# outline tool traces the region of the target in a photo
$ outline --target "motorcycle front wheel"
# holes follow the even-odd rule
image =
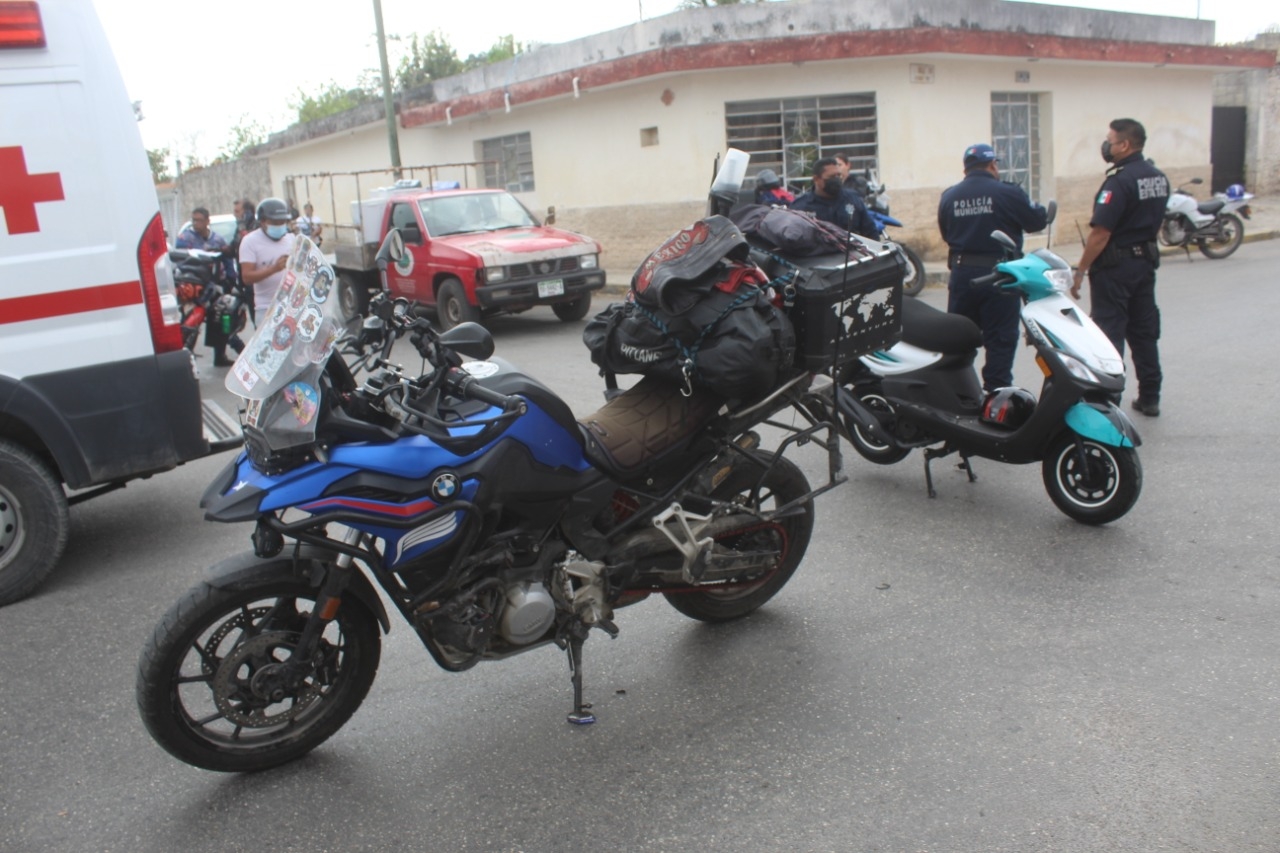
[[[781,590],[797,569],[809,544],[814,524],[813,503],[809,501],[800,505],[798,513],[767,522],[754,523],[743,529],[717,537],[717,544],[741,551],[777,550],[779,554],[776,566],[759,581],[704,589],[668,592],[663,594],[674,609],[691,618],[710,623],[723,622],[743,617],[759,608]],[[802,471],[787,459],[781,458],[765,475],[759,491],[759,503],[754,508],[764,512],[778,508],[812,491]],[[744,462],[712,493],[716,499],[727,501],[739,496],[745,502],[763,471],[761,467]]]
[[[1220,218],[1221,237],[1208,238],[1202,239],[1198,242],[1198,247],[1202,254],[1212,259],[1223,259],[1234,253],[1241,244],[1244,234],[1244,227],[1242,221],[1233,214],[1222,214]]]
[[[1128,512],[1137,501],[1142,488],[1142,470],[1135,448],[1116,447],[1080,438],[1068,430],[1056,439],[1042,463],[1042,475],[1046,490],[1055,504],[1064,514],[1081,523],[1098,525],[1117,520]]]
[[[177,758],[196,767],[223,772],[258,771],[284,764],[309,752],[334,734],[354,713],[368,693],[380,661],[381,641],[376,617],[352,597],[344,598],[336,617],[325,626],[316,651],[293,678],[287,666],[315,602],[316,591],[304,579],[274,577],[235,591],[198,584],[165,614],[143,652],[138,666],[136,698],[144,724],[157,743]]]

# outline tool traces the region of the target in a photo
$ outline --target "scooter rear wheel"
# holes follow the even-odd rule
[[[883,443],[863,430],[852,418],[844,415],[843,419],[849,441],[857,453],[865,459],[875,464],[884,465],[896,464],[910,454],[910,449]],[[887,431],[894,412],[891,405],[881,394],[878,389],[865,388],[860,391],[856,389],[847,389],[858,396],[859,401],[876,416]]]
[[[1046,490],[1055,504],[1064,514],[1082,523],[1098,525],[1117,520],[1128,512],[1137,501],[1142,488],[1142,470],[1135,448],[1115,447],[1081,438],[1070,432],[1065,432],[1056,440],[1042,463],[1042,474]]]

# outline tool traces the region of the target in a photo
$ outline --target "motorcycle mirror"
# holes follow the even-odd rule
[[[375,256],[375,261],[380,269],[385,270],[387,266],[400,260],[405,255],[405,249],[403,237],[398,228],[393,228],[388,233]]]
[[[440,344],[462,355],[481,360],[489,358],[495,351],[494,343],[489,331],[476,322],[464,322],[441,334],[438,339]]]
[[[1046,224],[1049,225],[1053,223],[1056,219],[1057,207],[1056,200],[1050,200],[1046,206],[1047,220]]]
[[[727,215],[737,202],[750,158],[750,154],[731,147],[726,153],[725,157],[718,170],[710,190],[708,208],[709,215]]]

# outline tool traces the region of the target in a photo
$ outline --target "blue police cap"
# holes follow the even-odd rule
[[[966,169],[975,166],[985,165],[999,160],[994,149],[989,144],[979,143],[970,146],[965,150],[963,164]]]

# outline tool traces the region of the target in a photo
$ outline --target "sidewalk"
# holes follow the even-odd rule
[[[1263,240],[1280,239],[1280,196],[1255,197],[1250,203],[1252,217],[1244,221],[1244,232],[1243,244]],[[1053,242],[1052,250],[1066,261],[1074,266],[1080,257],[1082,248],[1073,227],[1067,233],[1068,223],[1055,223],[1052,236]],[[946,287],[949,276],[945,261],[925,261],[927,287]],[[1028,250],[1045,247],[1045,235],[1027,235],[1023,246]],[[1179,248],[1162,248],[1162,256],[1184,256],[1186,250]],[[1193,258],[1204,259],[1195,247],[1191,249]]]

